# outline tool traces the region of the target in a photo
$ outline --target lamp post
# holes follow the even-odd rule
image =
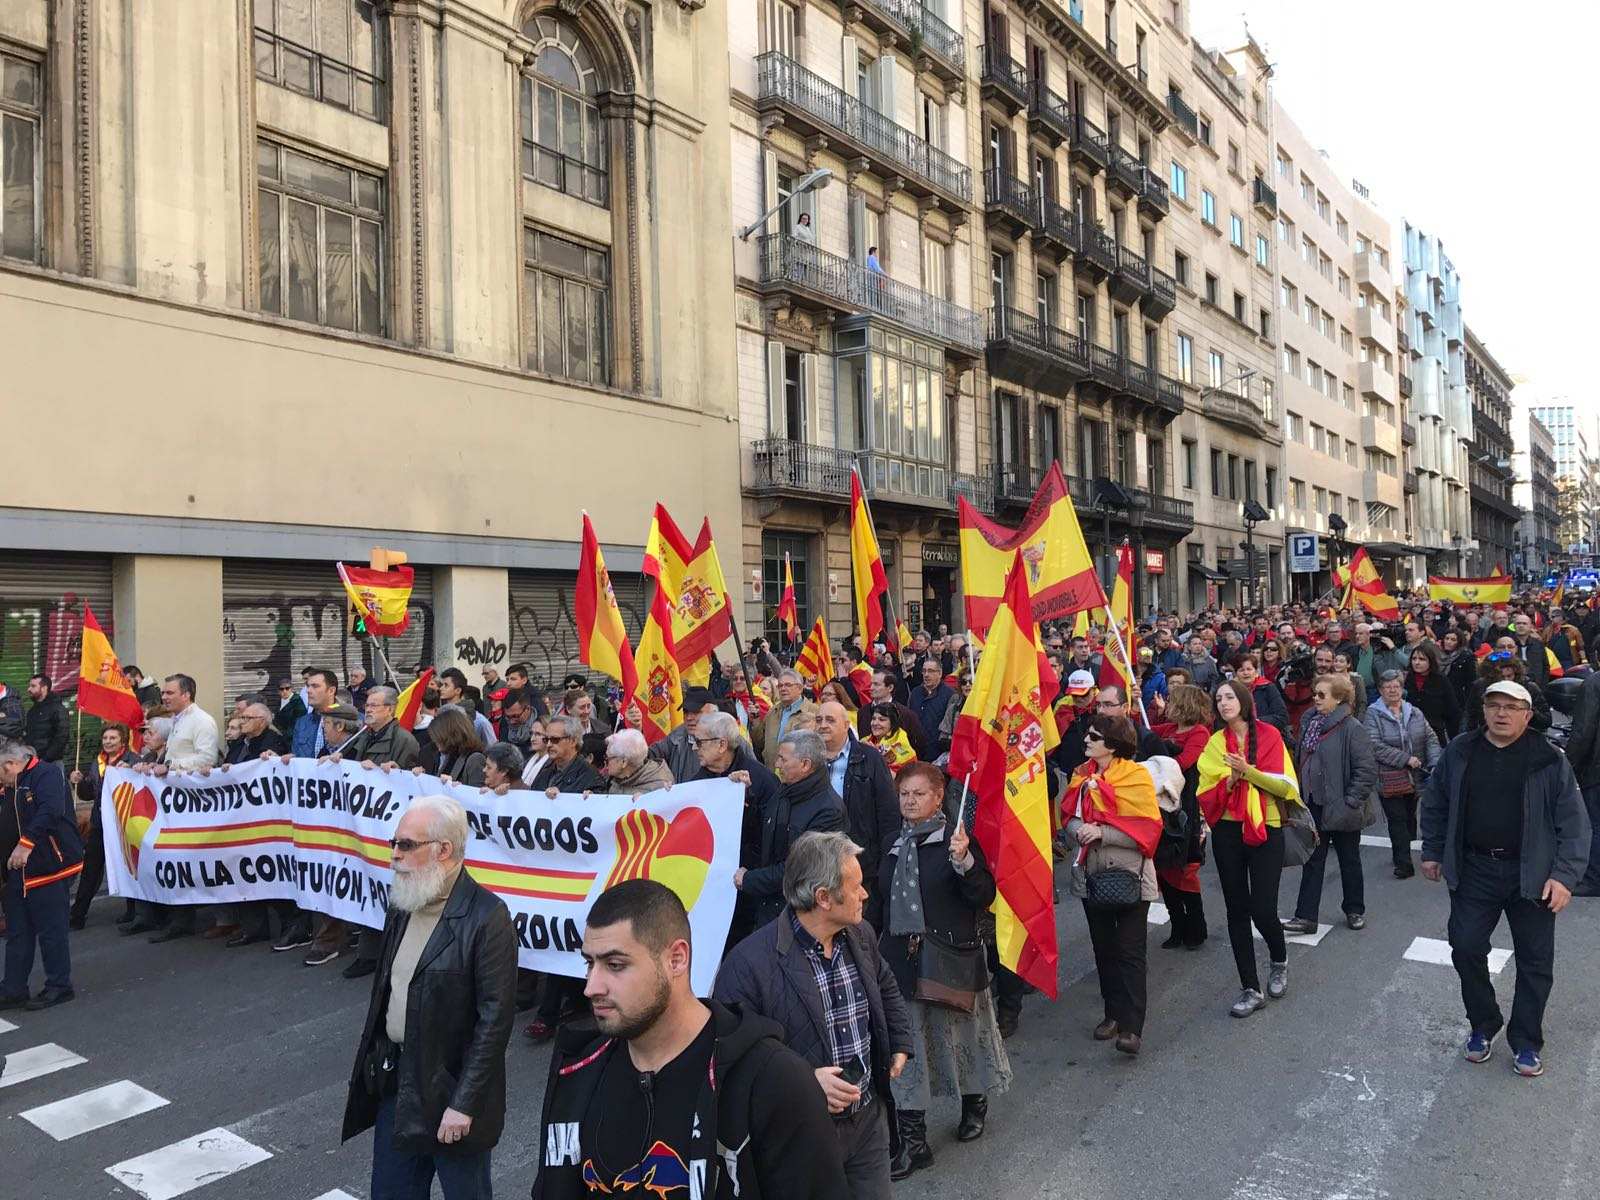
[[[1465,552],[1464,546],[1465,540],[1461,533],[1457,532],[1452,535],[1452,543],[1456,551],[1457,561],[1457,573],[1460,578],[1465,576],[1464,556]]]
[[[1255,599],[1256,584],[1258,576],[1254,554],[1253,533],[1256,525],[1271,518],[1270,515],[1262,505],[1252,499],[1244,502],[1243,509],[1243,520],[1246,531],[1246,549],[1247,583],[1245,594],[1242,598],[1244,608],[1248,610]]]
[[[747,241],[753,232],[764,225],[766,220],[804,195],[825,186],[832,179],[832,171],[827,168],[817,168],[796,181],[789,196],[774,205],[764,212],[754,221],[739,231],[738,237],[743,241]]]
[[[1335,557],[1333,561],[1337,564],[1345,559],[1345,532],[1348,526],[1346,520],[1341,514],[1334,512],[1329,515],[1328,523],[1331,537],[1334,545]],[[1330,581],[1333,581],[1333,573],[1330,568]]]

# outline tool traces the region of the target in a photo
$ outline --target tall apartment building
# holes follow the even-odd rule
[[[1542,579],[1554,568],[1562,547],[1557,535],[1558,531],[1555,443],[1550,430],[1526,405],[1516,398],[1524,388],[1520,384],[1514,393],[1512,423],[1513,450],[1512,465],[1515,476],[1513,499],[1520,513],[1516,531],[1518,549],[1512,559],[1524,579]]]
[[[1418,431],[1413,460],[1417,481],[1415,536],[1419,545],[1452,571],[1458,570],[1472,538],[1467,494],[1469,449],[1472,438],[1472,408],[1466,384],[1464,337],[1459,276],[1439,240],[1407,222],[1403,225],[1405,282],[1408,310],[1408,367],[1403,365],[1412,382],[1411,417]]]
[[[530,660],[538,677],[555,682],[578,658],[570,611],[582,506],[608,541],[618,595],[635,629],[640,615],[639,555],[654,500],[732,535],[739,517],[737,482],[721,467],[737,455],[724,6],[439,0],[98,4],[0,3],[4,203],[0,207],[0,311],[10,439],[40,464],[0,507],[0,590],[7,646],[0,673],[13,686],[39,665],[72,687],[82,599],[110,624],[123,662],[195,676],[206,708],[314,665],[375,668],[370,646],[348,637],[334,559],[364,561],[374,545],[407,551],[417,571],[410,633],[387,646],[396,669]],[[725,537],[724,567],[740,574],[739,538]]]
[[[1571,491],[1573,497],[1557,502],[1562,510],[1556,535],[1566,554],[1591,554],[1593,542],[1592,520],[1596,467],[1591,438],[1593,426],[1584,409],[1565,397],[1541,396],[1536,388],[1528,386],[1528,408],[1533,417],[1546,426],[1551,433],[1558,495]]]
[[[1466,377],[1473,413],[1473,437],[1469,467],[1469,488],[1472,549],[1467,558],[1467,573],[1476,577],[1497,569],[1508,570],[1517,541],[1516,530],[1522,514],[1511,493],[1515,476],[1513,457],[1515,446],[1511,428],[1511,396],[1513,385],[1511,378],[1469,326],[1465,331]]]
[[[851,468],[859,464],[891,578],[891,596],[911,625],[960,624],[955,496],[965,492],[992,512],[992,483],[981,465],[973,369],[984,348],[984,325],[972,306],[975,176],[968,109],[979,101],[959,2],[872,0],[845,6],[813,0],[762,0],[730,6],[733,191],[734,259],[745,554],[753,570],[742,590],[746,632],[769,631],[789,556],[802,624],[824,615],[835,637],[852,629],[848,531]]]
[[[1392,271],[1390,226],[1355,185],[1348,185],[1279,105],[1276,110],[1274,171],[1278,197],[1279,303],[1289,529],[1323,533],[1326,564],[1315,580],[1316,591],[1329,584],[1333,553],[1327,535],[1335,532],[1346,542],[1364,544],[1381,570],[1393,578],[1392,561],[1412,555],[1406,539],[1402,477],[1402,397],[1396,369],[1398,338]]]

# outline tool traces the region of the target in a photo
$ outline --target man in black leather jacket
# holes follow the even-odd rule
[[[490,1197],[490,1153],[502,1134],[506,1113],[505,1054],[515,1012],[516,936],[505,904],[462,870],[469,825],[460,804],[446,797],[421,797],[406,810],[395,829],[394,876],[373,991],[349,1086],[342,1135],[344,1140],[374,1126],[372,1195],[409,1194],[419,1176],[427,1187],[435,1173],[450,1200]]]

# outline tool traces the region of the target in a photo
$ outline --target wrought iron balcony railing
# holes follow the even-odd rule
[[[1198,113],[1190,106],[1176,93],[1169,93],[1167,100],[1167,107],[1179,125],[1183,128],[1193,137],[1198,137]]]
[[[1260,176],[1256,176],[1252,183],[1252,202],[1254,206],[1262,209],[1272,215],[1276,215],[1279,207],[1275,190]]]

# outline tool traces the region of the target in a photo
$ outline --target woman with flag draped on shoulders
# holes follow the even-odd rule
[[[1075,771],[1061,804],[1067,835],[1082,847],[1072,869],[1071,892],[1083,900],[1104,1004],[1104,1019],[1092,1032],[1096,1040],[1116,1039],[1114,1048],[1129,1055],[1139,1054],[1146,1011],[1147,927],[1149,903],[1160,895],[1153,858],[1163,827],[1152,775],[1134,758],[1138,748],[1138,730],[1126,717],[1097,714],[1089,719],[1084,735],[1085,762]]]
[[[1269,980],[1266,994],[1277,1000],[1285,994],[1288,986],[1286,941],[1277,910],[1279,884],[1285,857],[1283,814],[1287,806],[1300,804],[1297,775],[1279,730],[1255,717],[1251,688],[1230,680],[1218,686],[1214,700],[1219,726],[1200,757],[1197,792],[1203,815],[1212,829],[1212,851],[1225,901],[1230,941],[1243,990],[1229,1012],[1233,1017],[1246,1018],[1265,1005],[1250,927],[1254,924],[1269,949]]]

